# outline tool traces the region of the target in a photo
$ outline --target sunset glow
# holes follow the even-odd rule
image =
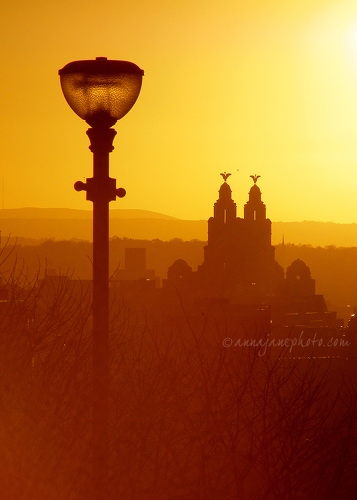
[[[357,0],[16,0],[4,2],[1,9],[0,134],[0,500],[56,500],[281,499],[353,500],[357,490],[357,195]]]
[[[307,0],[288,2],[255,0],[248,2],[224,0],[166,2],[138,0],[123,4],[110,0],[105,3],[95,0],[88,5],[79,0],[48,2],[18,0],[5,5],[1,18],[2,46],[1,91],[1,207],[64,207],[91,210],[84,194],[73,191],[74,182],[91,176],[92,160],[85,132],[88,126],[69,109],[62,95],[57,71],[70,61],[105,56],[109,58],[132,61],[145,70],[141,94],[131,112],[115,125],[117,133],[111,158],[111,175],[127,192],[127,197],[111,204],[111,208],[151,210],[183,219],[208,219],[220,185],[219,172],[231,172],[230,183],[236,203],[241,207],[246,201],[251,182],[250,175],[257,173],[268,216],[274,221],[318,220],[345,223],[357,223],[357,5],[349,0]]]

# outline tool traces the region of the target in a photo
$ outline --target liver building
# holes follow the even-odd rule
[[[323,296],[315,294],[315,280],[311,278],[310,270],[304,262],[297,258],[285,271],[275,259],[275,248],[271,244],[272,222],[266,216],[266,207],[261,198],[261,191],[257,184],[260,175],[252,175],[253,184],[249,192],[249,197],[244,206],[243,217],[237,217],[237,205],[232,198],[232,192],[227,180],[230,173],[221,173],[224,181],[219,190],[219,196],[214,205],[213,216],[208,219],[208,241],[204,249],[204,260],[195,273],[183,259],[176,260],[168,270],[167,280],[163,280],[163,291],[167,301],[179,295],[182,301],[193,304],[197,308],[200,303],[213,301],[228,304],[231,311],[242,314],[250,310],[254,314],[268,311],[273,324],[291,327],[295,325],[307,325],[315,327],[325,326],[336,327],[336,313],[328,312]]]
[[[244,217],[237,217],[237,207],[232,198],[232,192],[227,180],[229,174],[222,174],[224,181],[219,190],[219,197],[214,206],[214,215],[208,221],[208,243],[204,249],[204,263],[198,268],[197,277],[206,290],[211,290],[214,295],[225,296],[235,301],[252,301],[257,302],[265,296],[275,294],[284,280],[284,270],[275,260],[275,249],[271,243],[271,221],[266,216],[266,207],[261,198],[261,192],[257,184],[258,175],[251,176],[254,182],[249,192],[249,198],[244,207]]]

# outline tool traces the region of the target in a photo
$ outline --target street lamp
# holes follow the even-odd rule
[[[90,142],[89,148],[93,154],[93,177],[86,179],[85,183],[78,181],[73,187],[78,191],[86,190],[86,199],[93,202],[93,463],[94,499],[108,499],[106,492],[108,474],[109,441],[108,434],[109,370],[108,360],[109,337],[109,202],[126,195],[124,188],[116,189],[116,180],[109,177],[109,153],[114,149],[112,143],[117,132],[111,127],[131,109],[139,95],[144,72],[135,64],[125,61],[108,60],[104,57],[98,57],[94,60],[73,61],[59,70],[61,87],[65,98],[74,112],[89,124],[91,128],[87,132]]]

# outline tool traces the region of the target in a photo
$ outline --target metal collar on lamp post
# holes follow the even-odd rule
[[[125,195],[124,188],[116,189],[116,180],[109,177],[109,153],[114,149],[112,143],[117,132],[111,127],[129,111],[136,101],[140,92],[144,71],[131,62],[110,60],[104,57],[99,57],[94,60],[76,61],[69,63],[59,71],[61,85],[64,96],[72,110],[92,127],[87,132],[90,142],[90,149],[93,154],[93,177],[86,179],[86,183],[79,181],[74,186],[77,191],[86,190],[87,200],[93,201],[93,427],[92,431],[93,465],[93,499],[107,500],[110,496],[108,492],[108,471],[109,449],[108,423],[109,389],[109,366],[108,362],[109,342],[109,202]]]

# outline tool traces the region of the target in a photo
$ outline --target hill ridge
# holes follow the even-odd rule
[[[73,239],[92,240],[92,210],[45,208],[28,207],[15,209],[0,209],[0,230],[4,239],[9,235],[13,238],[46,239],[69,240]],[[146,210],[130,209],[115,209],[110,211],[110,237],[128,238],[146,240],[160,239],[166,241],[177,238],[188,241],[195,239],[203,241],[207,241],[207,220],[185,220]],[[357,247],[357,223],[341,223],[314,221],[305,221],[285,222],[279,221],[272,223],[272,242],[274,246],[284,241],[285,244],[301,244],[319,246]]]
[[[0,220],[5,219],[92,219],[92,210],[86,210],[67,208],[52,208],[30,207],[20,207],[22,208],[0,209]],[[170,220],[179,220],[177,218],[156,212],[146,210],[132,209],[112,209],[110,212],[110,218],[123,218],[127,219],[134,218],[146,218]]]

